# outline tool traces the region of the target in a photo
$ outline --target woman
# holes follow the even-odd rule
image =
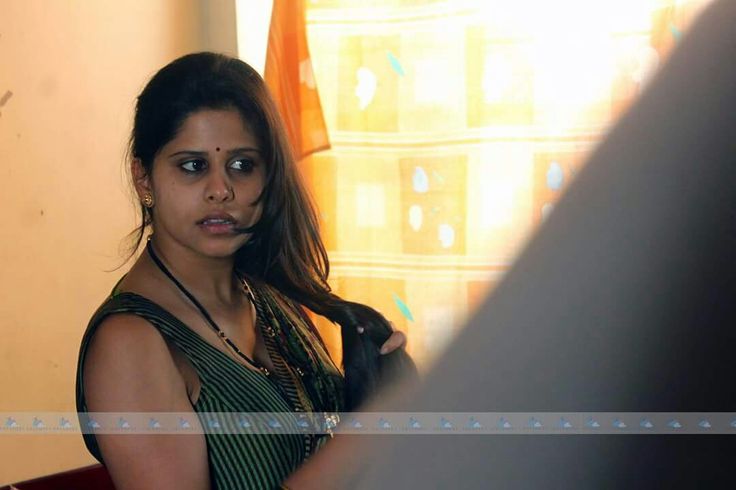
[[[319,235],[316,214],[301,183],[277,113],[260,76],[244,62],[211,52],[182,56],[156,73],[138,98],[130,147],[133,184],[141,203],[142,221],[135,235],[135,251],[149,228],[151,232],[144,251],[92,318],[82,341],[77,374],[78,412],[164,412],[197,414],[215,412],[336,412],[354,407],[365,398],[361,383],[361,336],[377,339],[392,356],[403,355],[404,335],[389,331],[385,318],[367,306],[342,301],[327,286],[328,259]],[[85,434],[85,443],[94,456],[105,464],[118,489],[274,488],[327,441],[324,435],[298,433],[255,435],[203,433],[198,433],[183,435],[127,434]],[[348,384],[334,364],[302,305],[341,324]]]

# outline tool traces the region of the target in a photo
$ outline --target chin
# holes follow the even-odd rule
[[[239,249],[243,246],[245,242],[237,241],[223,241],[219,243],[214,243],[211,241],[198,248],[200,253],[206,256],[214,258],[232,258]]]

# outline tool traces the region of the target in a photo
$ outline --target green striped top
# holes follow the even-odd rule
[[[114,291],[94,314],[82,338],[77,369],[76,388],[77,411],[82,415],[88,411],[84,395],[83,372],[85,354],[96,329],[107,316],[118,313],[134,314],[146,319],[187,357],[199,376],[201,386],[199,396],[193,408],[198,415],[209,412],[337,412],[343,409],[344,379],[330,357],[322,340],[302,308],[289,300],[272,287],[249,278],[248,282],[255,297],[256,325],[260,330],[274,367],[269,376],[247,368],[216,348],[159,305],[135,293]],[[281,482],[326,441],[326,435],[291,433],[271,434],[213,433],[204,427],[212,489],[265,489],[278,488]],[[94,457],[105,464],[93,433],[83,433],[85,445]]]

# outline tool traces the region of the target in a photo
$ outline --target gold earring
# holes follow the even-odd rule
[[[142,203],[144,207],[148,208],[152,208],[154,203],[153,195],[149,194],[145,194],[142,200]]]

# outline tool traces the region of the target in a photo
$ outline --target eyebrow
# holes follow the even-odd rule
[[[177,152],[176,152],[169,155],[168,158],[171,158],[175,156],[182,155],[198,156],[203,157],[208,155],[208,152],[204,151],[192,150],[182,150]],[[258,148],[250,147],[241,147],[226,151],[226,155],[230,156],[234,154],[246,152],[250,152],[261,153]]]

